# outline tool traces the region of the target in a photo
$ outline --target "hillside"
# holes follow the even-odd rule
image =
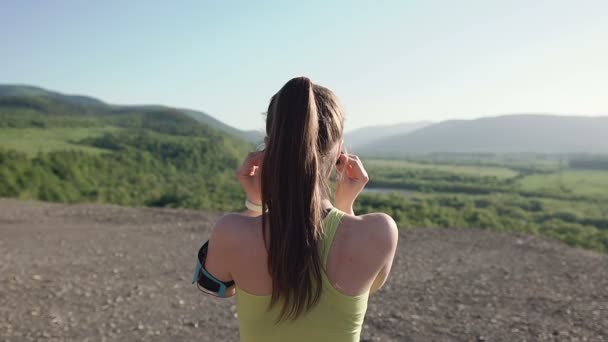
[[[212,225],[220,214],[201,211],[165,209],[137,209],[103,205],[65,205],[0,199],[0,299],[0,336],[9,341],[49,340],[54,341],[236,341],[238,334],[234,299],[222,300],[205,295],[191,284],[197,249],[209,236]],[[551,239],[473,229],[413,229],[400,231],[397,253],[388,282],[377,294],[371,296],[362,334],[362,341],[607,341],[608,334],[608,256],[570,247]]]
[[[121,106],[109,105],[89,97],[66,95],[26,86],[1,86],[0,91],[0,196],[60,202],[97,202],[136,206],[161,206],[224,209],[240,206],[242,194],[232,173],[252,145],[238,137],[216,128],[218,121],[213,126],[203,123],[204,114],[199,112],[197,120],[180,109],[161,106]]]
[[[263,141],[264,133],[260,130],[261,131],[254,130],[250,130],[246,131],[237,129],[231,126],[227,125],[203,112],[186,109],[181,109],[184,113],[201,122],[209,126],[227,133],[252,143],[257,144]]]
[[[137,112],[142,113],[152,113],[163,112],[172,113],[177,117],[184,115],[188,116],[205,125],[252,143],[258,143],[261,139],[261,133],[256,131],[243,131],[230,126],[203,112],[189,109],[181,109],[156,105],[111,105],[92,97],[79,95],[67,95],[37,87],[22,85],[0,85],[0,120],[8,112],[18,109],[23,110],[27,109],[36,111],[42,114],[63,116],[67,115],[74,116],[86,115],[93,116],[109,116],[120,114]]]
[[[361,155],[378,156],[400,156],[408,154],[443,152],[484,153],[524,153],[528,152],[537,153],[608,153],[608,140],[605,135],[608,130],[608,117],[586,117],[539,115],[508,115],[504,116],[471,120],[450,120],[428,126],[410,133],[397,135],[379,140],[361,147],[357,150]]]
[[[360,147],[378,140],[396,135],[405,134],[427,126],[433,123],[426,121],[420,121],[422,122],[405,123],[390,125],[367,126],[347,132],[345,134],[344,140],[348,147],[353,149],[356,154],[359,147]]]
[[[25,85],[0,85],[0,97],[47,97],[74,104],[75,105],[79,105],[93,107],[103,107],[108,105],[100,100],[91,97],[79,95],[67,95],[37,87]]]

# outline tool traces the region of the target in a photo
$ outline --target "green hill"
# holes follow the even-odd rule
[[[232,174],[252,145],[238,136],[238,130],[205,124],[202,113],[196,119],[183,110],[161,106],[116,106],[85,96],[64,95],[29,86],[0,86],[0,196],[37,199],[64,202],[103,202],[134,206],[164,206],[221,209],[240,208],[242,194]]]
[[[183,123],[183,115],[187,116],[210,127],[237,137],[248,142],[257,143],[261,141],[263,137],[262,132],[240,130],[225,124],[204,112],[187,109],[180,109],[157,105],[111,105],[92,97],[77,95],[68,95],[55,92],[36,87],[23,85],[0,85],[0,114],[3,118],[4,126],[19,120],[15,116],[15,110],[21,110],[20,116],[29,116],[26,110],[35,111],[39,114],[58,116],[81,116],[85,115],[100,116],[112,116],[139,113],[144,116],[151,115],[145,113],[159,113],[163,112],[168,115],[178,117]]]
[[[222,122],[205,113],[198,111],[186,109],[181,109],[184,113],[197,120],[212,127],[230,134],[252,143],[257,144],[263,141],[264,133],[260,130],[261,131],[252,130],[246,131],[237,129]]]
[[[76,105],[87,106],[94,106],[98,107],[107,106],[105,103],[97,99],[91,97],[79,95],[67,95],[37,87],[25,85],[0,85],[0,97],[6,98],[7,97],[46,97],[55,99]]]

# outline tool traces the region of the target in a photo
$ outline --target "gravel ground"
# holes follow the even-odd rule
[[[200,293],[190,282],[198,246],[208,238],[209,230],[219,214],[187,210],[125,208],[106,205],[65,205],[0,199],[0,341],[237,341],[238,337],[234,301],[216,299]],[[398,252],[389,282],[378,294],[371,297],[361,341],[608,341],[608,256],[570,247],[550,239],[469,229],[418,229],[401,231]]]

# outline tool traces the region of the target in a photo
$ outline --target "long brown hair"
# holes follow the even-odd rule
[[[312,83],[308,78],[300,77],[289,81],[271,99],[266,120],[267,141],[261,175],[262,185],[262,207],[269,212],[262,216],[262,227],[268,253],[268,267],[272,280],[271,308],[282,300],[283,304],[278,320],[295,319],[315,305],[320,299],[322,287],[322,265],[317,245],[322,235],[323,210],[322,205],[322,191],[327,191],[327,177],[336,160],[330,152],[342,136],[344,116],[335,95],[328,89]]]

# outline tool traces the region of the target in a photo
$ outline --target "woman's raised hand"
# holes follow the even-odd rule
[[[348,213],[353,214],[352,207],[356,199],[365,186],[369,182],[369,177],[360,159],[356,155],[341,153],[338,164],[336,166],[338,177],[335,194],[335,204],[338,209]]]
[[[264,151],[255,151],[249,153],[242,164],[236,172],[236,177],[247,196],[247,199],[254,204],[261,205],[261,168],[264,157]]]

